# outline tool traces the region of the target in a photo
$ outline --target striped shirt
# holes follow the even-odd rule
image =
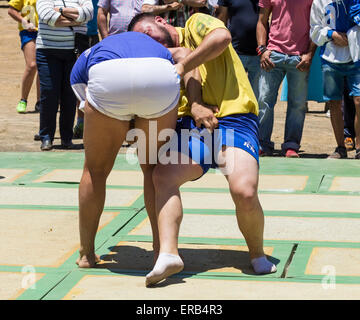
[[[135,15],[141,12],[141,9],[143,0],[99,0],[98,6],[104,9],[110,13],[109,30],[109,35],[115,34],[127,31],[127,28],[130,22]]]
[[[36,41],[36,49],[74,49],[74,32],[77,32],[86,34],[87,30],[87,22],[93,18],[93,9],[92,0],[64,0],[64,2],[61,0],[37,0],[36,7],[39,17],[38,35]],[[75,20],[78,22],[83,22],[83,24],[79,26],[74,26],[72,31],[70,27],[55,27],[55,23],[61,14],[53,9],[62,7],[77,8],[79,12],[79,17]]]

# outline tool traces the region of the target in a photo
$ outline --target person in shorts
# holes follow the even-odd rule
[[[196,81],[188,82],[186,96],[182,96],[179,108],[179,117],[176,130],[177,134],[169,145],[170,151],[170,161],[166,164],[166,158],[157,164],[153,172],[154,196],[151,201],[156,202],[152,212],[147,209],[153,230],[155,265],[152,271],[146,276],[146,285],[152,285],[182,270],[184,265],[178,251],[178,238],[182,215],[182,208],[179,187],[186,182],[198,179],[212,167],[219,167],[229,182],[229,187],[236,209],[236,214],[239,227],[245,238],[249,249],[251,263],[256,274],[276,272],[276,266],[266,258],[263,249],[264,216],[257,192],[259,163],[258,158],[259,143],[258,138],[258,104],[241,61],[231,44],[231,35],[223,22],[209,15],[198,13],[193,15],[188,19],[184,28],[176,28],[166,22],[163,18],[144,13],[134,17],[129,26],[129,30],[144,32],[161,43],[171,43],[170,47],[184,47],[193,51],[178,64],[183,65],[185,72],[198,67],[199,75]],[[150,198],[153,194],[144,194]]]
[[[85,159],[84,168],[79,188],[80,257],[76,263],[83,268],[92,267],[100,260],[95,254],[94,242],[99,221],[104,205],[106,180],[112,168],[120,147],[127,138],[130,120],[135,119],[135,128],[139,155],[144,149],[148,150],[140,165],[144,174],[144,189],[152,188],[152,171],[155,165],[149,159],[156,159],[158,149],[164,142],[150,141],[150,121],[157,124],[156,138],[162,129],[175,129],[177,114],[177,109],[180,93],[180,76],[184,73],[173,63],[183,57],[177,52],[171,52],[165,47],[144,34],[136,32],[128,32],[114,35],[105,39],[82,53],[76,62],[71,73],[70,83],[76,96],[81,101],[80,106],[84,113],[84,137]],[[150,143],[155,143],[156,149],[148,147]],[[146,143],[141,139],[143,133]]]
[[[21,98],[16,108],[18,113],[25,113],[27,108],[27,100],[34,80],[36,77],[36,98],[35,111],[39,111],[40,87],[39,78],[37,74],[36,55],[36,46],[35,41],[37,36],[38,24],[38,15],[36,9],[36,0],[11,0],[9,3],[8,13],[14,20],[18,22],[18,26],[21,44],[21,49],[23,52],[25,60],[25,68],[21,84]]]
[[[326,103],[330,110],[330,116],[337,146],[332,154],[327,158],[335,159],[347,158],[347,150],[345,146],[344,135],[344,124],[342,108],[342,103],[345,80],[349,91],[349,95],[353,97],[356,112],[354,122],[355,134],[355,145],[356,151],[355,158],[360,160],[360,61],[354,61],[352,50],[359,52],[359,44],[353,41],[349,36],[350,32],[360,24],[360,1],[356,0],[345,1],[321,0],[314,0],[311,10],[311,28],[310,35],[314,43],[321,47],[321,56],[324,90],[324,96]]]

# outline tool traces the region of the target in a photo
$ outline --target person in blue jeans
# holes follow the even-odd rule
[[[261,72],[260,63],[260,58],[257,53],[256,48],[257,48],[256,29],[259,13],[258,0],[218,0],[218,7],[216,10],[216,17],[224,22],[224,24],[228,26],[232,36],[232,44],[240,59],[248,76],[252,88],[257,99],[259,95],[259,80]]]
[[[280,85],[286,74],[288,81],[289,88],[288,95],[288,102],[285,126],[284,141],[281,146],[282,152],[286,157],[299,157],[298,153],[302,136],[306,111],[306,107],[309,69],[317,46],[309,38],[311,0],[291,1],[280,0],[275,2],[268,0],[259,0],[260,9],[257,30],[258,53],[260,57],[260,63],[262,70],[259,82],[259,124],[260,156],[272,155],[274,150],[274,144],[271,140],[274,118],[274,110]],[[273,17],[269,28],[269,22],[270,13]]]
[[[97,25],[98,0],[92,0],[93,7],[94,9],[93,13],[93,17],[87,24],[88,47],[89,48],[93,46],[99,42],[98,26]],[[84,116],[83,112],[79,109],[79,102],[78,100],[77,107],[77,119],[76,124],[73,130],[73,138],[76,139],[82,139],[83,137],[84,123]],[[80,54],[84,51],[80,52],[78,53]]]
[[[344,139],[344,123],[342,107],[342,100],[345,82],[353,99],[356,109],[354,122],[355,136],[356,159],[360,159],[360,60],[358,54],[359,50],[358,35],[356,40],[351,36],[357,33],[356,29],[360,24],[360,0],[341,1],[327,0],[314,0],[311,12],[311,37],[316,44],[321,47],[322,70],[324,82],[324,96],[330,109],[331,121],[337,146],[334,152],[327,158],[334,159],[338,159],[347,158],[347,151]]]
[[[356,112],[355,106],[354,102],[353,97],[350,96],[350,91],[346,82],[344,85],[344,94],[342,104],[344,123],[344,143],[347,150],[347,151],[351,151],[355,149],[355,132],[354,123]]]
[[[93,18],[93,6],[91,0],[60,1],[50,0],[37,0],[36,6],[39,17],[39,24],[38,35],[36,39],[36,59],[40,81],[40,124],[39,137],[41,141],[40,149],[43,151],[48,151],[53,149],[53,142],[56,130],[57,114],[60,104],[59,127],[61,142],[61,148],[66,149],[71,149],[75,147],[72,142],[73,134],[73,130],[77,99],[70,85],[70,76],[72,68],[76,60],[76,55],[74,49],[75,32],[86,33],[87,28],[86,23]]]

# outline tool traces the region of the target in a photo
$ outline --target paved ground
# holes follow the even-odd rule
[[[130,165],[123,154],[119,154],[114,170],[109,178],[106,204],[96,242],[96,251],[104,261],[98,267],[88,270],[78,269],[75,263],[78,246],[77,190],[83,162],[83,153],[0,153],[0,223],[1,227],[0,268],[0,299],[160,299],[360,299],[360,168],[358,162],[349,160],[295,159],[273,158],[261,159],[260,197],[265,213],[265,246],[267,255],[278,266],[277,274],[258,276],[253,274],[244,240],[237,228],[233,205],[224,178],[213,171],[197,181],[186,184],[181,191],[185,213],[180,235],[180,247],[186,266],[185,270],[154,288],[145,288],[144,276],[152,267],[151,234],[143,200],[141,172],[137,164]]]
[[[169,279],[155,288],[144,288],[144,276],[152,268],[151,236],[143,201],[142,175],[137,164],[130,165],[123,154],[119,154],[114,170],[108,180],[107,200],[96,242],[96,250],[104,261],[99,267],[89,270],[79,270],[75,264],[78,247],[78,209],[77,190],[83,164],[82,140],[74,141],[80,149],[65,152],[57,147],[50,153],[39,152],[40,143],[32,140],[38,129],[39,114],[32,112],[36,100],[33,87],[29,99],[29,113],[19,115],[15,110],[20,92],[20,81],[24,66],[16,25],[7,15],[7,1],[0,0],[0,21],[5,31],[0,39],[0,87],[0,227],[0,299],[185,299],[360,299],[360,162],[353,160],[330,161],[324,159],[335,147],[330,121],[323,112],[323,104],[309,103],[309,112],[306,116],[301,152],[302,159],[266,158],[260,160],[260,197],[265,213],[265,244],[267,256],[277,265],[278,273],[258,277],[252,273],[244,240],[237,228],[233,205],[224,178],[213,171],[197,181],[187,184],[182,190],[185,213],[180,235],[180,247],[186,266],[182,273]],[[284,101],[276,105],[273,138],[277,151],[282,143],[286,106]],[[60,140],[57,132],[55,146]]]

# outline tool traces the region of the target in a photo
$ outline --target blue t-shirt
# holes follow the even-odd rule
[[[256,28],[258,20],[259,12],[258,0],[219,0],[217,5],[225,7],[228,9],[229,25],[229,29],[231,33],[232,37],[232,44],[234,48],[238,54],[251,55],[257,55],[256,51],[257,43],[256,32]]]
[[[135,32],[123,32],[125,33],[115,34],[107,37],[103,40],[92,47],[83,52],[77,60],[72,70],[70,78],[71,85],[79,83],[87,84],[89,69],[94,65],[107,60],[127,58],[147,58],[151,57],[162,58],[168,60],[173,64],[174,64],[170,51],[160,43],[143,33]]]
[[[94,8],[93,15],[93,19],[87,22],[87,35],[89,36],[93,36],[98,34],[97,18],[98,8],[98,0],[92,0],[93,8]]]

